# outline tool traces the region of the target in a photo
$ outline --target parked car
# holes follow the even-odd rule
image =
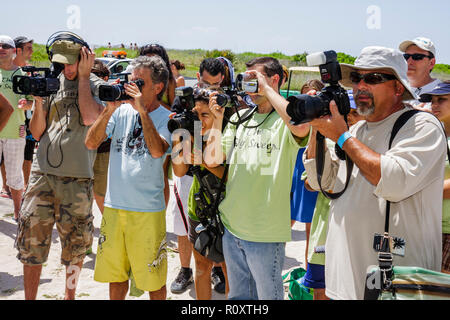
[[[110,70],[111,74],[121,73],[125,71],[128,65],[131,63],[132,59],[124,58],[126,59],[108,58],[103,57],[101,58],[96,58],[101,61],[102,61],[109,70]]]

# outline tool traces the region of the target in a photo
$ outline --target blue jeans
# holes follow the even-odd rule
[[[274,243],[252,242],[243,240],[238,238],[233,235],[225,228],[225,232],[223,238],[223,248],[226,265],[229,284],[228,300],[284,300],[284,292],[282,278],[281,274],[285,255],[285,242]]]

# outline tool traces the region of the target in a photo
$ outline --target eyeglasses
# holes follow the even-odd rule
[[[0,46],[1,48],[6,50],[9,49],[13,49],[14,47],[8,44],[4,43],[0,44]]]
[[[395,75],[380,73],[376,73],[360,74],[357,72],[351,72],[350,75],[350,79],[353,84],[358,84],[363,79],[366,84],[373,85],[383,83],[387,81],[393,80],[397,79]]]
[[[432,60],[433,56],[417,53],[413,54],[409,54],[405,53],[403,55],[405,59],[405,60],[409,60],[409,58],[412,58],[414,61],[418,61],[424,59],[426,57]]]

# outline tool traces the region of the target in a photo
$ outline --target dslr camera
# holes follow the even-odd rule
[[[194,122],[199,120],[196,114],[191,110],[195,107],[194,94],[194,88],[187,86],[182,87],[177,87],[175,90],[175,96],[178,97],[179,103],[176,108],[178,112],[168,121],[168,129],[171,134],[177,129],[185,129],[189,131],[191,135],[194,135]]]
[[[135,83],[141,91],[144,84],[144,80],[140,79],[133,81],[128,82],[126,78],[125,80],[121,80],[118,84],[108,85],[99,85],[99,99],[102,101],[120,101],[132,99],[129,95],[127,95],[125,91],[124,84],[128,84]]]
[[[249,75],[245,73],[237,74],[235,82],[236,86],[236,89],[226,88],[220,88],[219,92],[216,96],[216,101],[219,106],[224,107],[229,107],[240,106],[239,102],[237,98],[239,96],[243,97],[249,93],[258,93],[258,79],[251,79]],[[209,91],[212,92],[212,90]]]
[[[340,66],[337,60],[337,55],[335,51],[329,51],[321,52],[308,55],[306,59],[308,66],[314,66],[319,65],[322,82],[330,85],[323,88],[316,96],[312,96],[304,94],[295,96],[288,97],[289,103],[286,110],[287,114],[291,117],[291,122],[295,125],[309,122],[322,116],[331,114],[329,107],[330,103],[333,99],[336,103],[340,114],[347,115],[350,111],[350,101],[346,90],[337,83],[342,79]]]
[[[58,77],[62,70],[63,70],[64,66],[58,63],[54,63],[50,68],[39,68],[32,66],[28,66],[22,67],[23,71],[31,74],[31,76],[17,75],[13,76],[13,92],[17,94],[24,95],[31,95],[35,96],[46,97],[51,95],[57,93],[60,87],[60,83]]]

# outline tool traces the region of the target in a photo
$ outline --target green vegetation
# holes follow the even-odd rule
[[[252,59],[257,57],[268,56],[276,58],[284,65],[288,67],[297,66],[302,66],[306,65],[306,57],[308,52],[299,53],[291,56],[278,52],[268,53],[255,53],[251,52],[235,53],[227,49],[216,49],[212,50],[194,49],[183,50],[173,49],[167,49],[170,60],[178,60],[185,65],[185,70],[181,71],[182,76],[195,77],[201,62],[204,58],[224,56],[232,62],[235,68],[235,72],[238,73],[245,71],[245,63]],[[49,62],[45,48],[45,45],[37,44],[33,44],[34,51],[31,63],[37,66],[49,66]],[[450,65],[444,64],[436,64],[431,76],[446,80],[450,80]],[[292,79],[291,88],[298,90],[305,81],[310,79],[317,78],[318,74],[310,73],[312,74],[297,75]],[[94,50],[97,57],[101,57],[104,50],[122,50],[127,52],[127,58],[135,58],[138,54],[138,50],[115,48],[109,49],[106,47],[99,47]],[[357,58],[342,52],[337,52],[337,58],[340,63],[354,64],[355,59]],[[284,89],[288,86],[286,85],[281,89]]]

